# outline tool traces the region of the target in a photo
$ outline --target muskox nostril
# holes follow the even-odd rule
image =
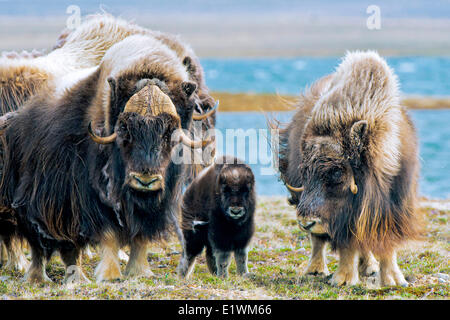
[[[140,184],[147,186],[155,182],[160,180],[160,178],[159,176],[155,176],[148,178],[147,177],[133,176],[133,178],[137,180]]]
[[[233,206],[228,208],[230,209],[228,210],[230,215],[233,216],[241,216],[244,212],[244,208],[242,207],[237,207]]]
[[[306,231],[307,230],[311,229],[316,223],[315,221],[309,223],[305,225],[303,225],[303,227]]]
[[[156,175],[152,175],[135,173],[131,173],[130,175],[131,181],[130,179],[130,184],[133,188],[146,191],[147,190],[157,190],[161,189],[163,180],[162,176],[158,174]]]

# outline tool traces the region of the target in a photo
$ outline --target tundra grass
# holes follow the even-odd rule
[[[440,206],[440,210],[425,206],[427,229],[423,241],[411,244],[399,252],[398,259],[400,266],[410,284],[407,288],[391,287],[380,288],[372,278],[363,278],[359,286],[335,287],[328,284],[329,276],[311,276],[302,274],[307,265],[311,248],[308,235],[299,231],[296,220],[295,212],[282,197],[260,197],[256,213],[257,226],[249,254],[249,266],[250,276],[243,278],[236,275],[234,260],[230,268],[230,277],[224,280],[211,275],[207,270],[204,254],[197,259],[197,263],[189,280],[179,280],[176,271],[181,249],[175,236],[165,244],[155,243],[149,247],[148,261],[155,275],[151,278],[125,279],[107,283],[95,283],[94,270],[99,261],[98,253],[92,258],[84,257],[83,268],[91,283],[78,285],[63,285],[64,267],[58,255],[53,257],[47,267],[47,272],[53,284],[31,285],[22,282],[23,273],[0,270],[0,299],[449,299],[449,281],[447,276],[450,272],[449,261],[450,237],[448,221],[450,214],[449,206]],[[328,267],[331,273],[337,271],[338,259],[334,253],[327,251]],[[122,271],[126,267],[122,261]]]

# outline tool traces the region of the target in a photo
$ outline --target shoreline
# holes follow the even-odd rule
[[[247,93],[233,93],[213,91],[211,93],[215,100],[220,100],[219,112],[237,112],[260,111],[291,111],[295,110],[294,104],[298,97],[293,95],[286,95],[262,93],[261,94]],[[402,98],[401,103],[409,109],[420,110],[431,110],[450,109],[450,97],[407,96],[406,96]]]

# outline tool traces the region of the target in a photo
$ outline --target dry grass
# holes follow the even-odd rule
[[[224,112],[235,111],[288,111],[293,110],[292,105],[298,99],[294,96],[287,95],[265,94],[237,93],[213,92],[212,95],[215,98],[220,100],[220,111]],[[450,98],[416,97],[407,97],[402,100],[403,105],[411,109],[445,109],[450,108]]]
[[[9,272],[2,270],[0,274],[0,298],[7,299],[449,299],[449,282],[442,282],[436,277],[437,273],[450,274],[449,261],[450,237],[448,220],[450,215],[449,204],[430,202],[424,203],[428,223],[426,236],[423,242],[413,244],[399,253],[399,264],[405,275],[411,283],[409,287],[373,288],[366,278],[361,285],[341,288],[330,286],[326,277],[303,276],[303,271],[307,264],[310,251],[309,237],[298,229],[294,210],[287,205],[285,197],[261,197],[257,211],[257,228],[249,256],[249,268],[253,276],[247,279],[242,279],[236,275],[234,262],[230,269],[230,278],[226,280],[219,279],[209,274],[206,267],[204,256],[200,257],[190,280],[178,280],[176,273],[176,267],[178,263],[180,247],[175,239],[164,246],[155,243],[150,247],[148,260],[156,276],[150,279],[126,279],[111,283],[95,284],[93,276],[94,268],[98,262],[98,256],[84,261],[83,267],[92,283],[70,287],[62,284],[64,269],[59,257],[54,257],[46,269],[54,284],[38,286],[29,285],[19,282],[23,274]],[[336,270],[338,262],[336,254],[328,253],[328,267],[332,273]]]

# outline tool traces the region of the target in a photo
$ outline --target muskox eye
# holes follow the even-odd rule
[[[336,184],[340,183],[342,180],[343,174],[343,170],[341,169],[334,169],[330,171],[329,177],[331,181],[332,182]]]

